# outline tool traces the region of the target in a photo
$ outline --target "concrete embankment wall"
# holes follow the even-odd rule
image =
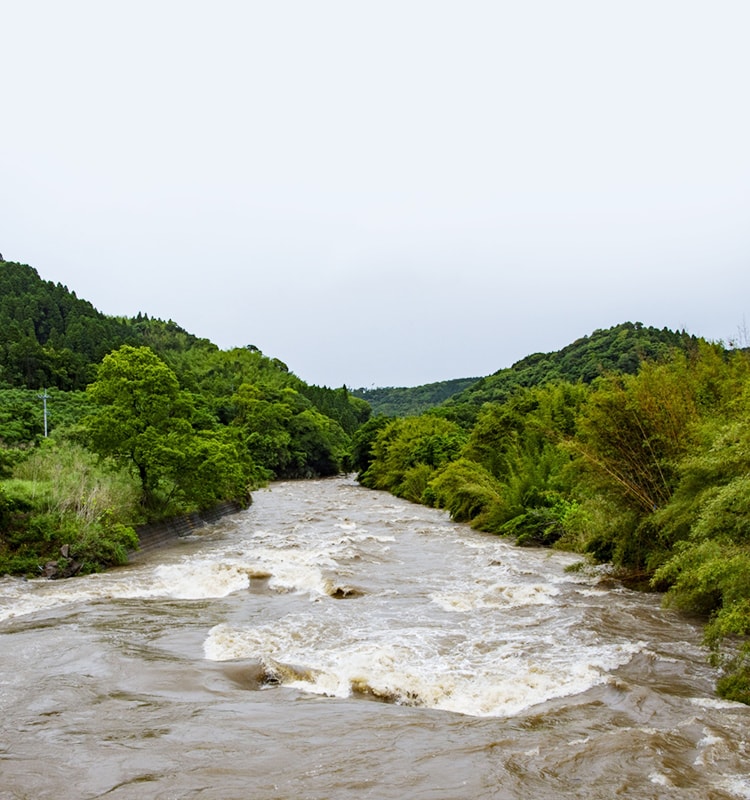
[[[181,537],[197,532],[201,528],[213,523],[228,515],[236,513],[244,508],[241,504],[234,502],[227,502],[206,511],[193,513],[157,523],[152,523],[136,527],[136,531],[140,543],[139,550],[131,555],[131,559],[141,553],[149,552],[169,544]]]

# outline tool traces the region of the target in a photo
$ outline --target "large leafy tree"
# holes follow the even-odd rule
[[[253,468],[247,453],[243,456],[231,432],[222,429],[196,431],[191,423],[194,415],[189,395],[181,390],[175,374],[150,348],[125,345],[104,358],[96,380],[87,390],[99,408],[86,419],[85,426],[91,447],[99,453],[130,464],[139,477],[142,491],[142,504],[152,511],[178,497],[184,503],[202,508],[224,499],[246,499],[248,484],[253,476]]]
[[[181,392],[177,379],[172,370],[147,347],[136,347],[125,345],[104,358],[99,369],[97,380],[88,387],[90,395],[100,408],[86,420],[90,445],[99,453],[129,462],[135,469],[141,482],[144,506],[153,505],[156,490],[161,478],[174,475],[191,433],[190,408]]]

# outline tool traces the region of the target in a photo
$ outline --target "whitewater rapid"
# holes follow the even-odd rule
[[[252,508],[117,571],[62,581],[0,579],[0,710],[3,720],[0,763],[9,782],[0,797],[59,796],[60,781],[76,772],[65,764],[73,745],[84,797],[107,791],[113,797],[240,797],[240,774],[252,784],[254,797],[349,797],[355,784],[368,789],[361,797],[485,797],[631,797],[750,798],[747,770],[749,708],[718,700],[712,692],[716,674],[706,663],[698,624],[661,608],[658,596],[634,593],[598,575],[570,569],[580,557],[550,550],[522,549],[450,521],[445,514],[360,488],[350,479],[278,483],[256,494]],[[22,765],[59,756],[50,774],[29,776]],[[407,740],[412,758],[429,760],[432,770],[411,767],[395,756]],[[121,747],[122,743],[154,763],[143,773]],[[372,761],[390,765],[386,776]],[[256,749],[243,751],[250,735]]]

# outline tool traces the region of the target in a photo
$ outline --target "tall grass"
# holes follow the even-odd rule
[[[77,571],[89,572],[127,561],[128,551],[137,547],[138,540],[132,525],[141,520],[140,485],[126,472],[115,468],[75,443],[50,439],[14,468],[13,478],[0,483],[0,514],[3,523],[0,532],[0,572],[36,574],[46,562],[59,560],[63,545]]]
[[[116,468],[110,463],[101,460],[78,444],[66,441],[59,442],[52,441],[36,450],[14,470],[14,479],[26,482],[35,507],[38,511],[62,516],[73,516],[83,525],[91,524],[106,513],[117,521],[135,521],[140,513],[138,483],[125,471]]]

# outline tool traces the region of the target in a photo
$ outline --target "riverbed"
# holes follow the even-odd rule
[[[700,623],[661,608],[659,595],[635,593],[604,577],[570,569],[580,558],[556,551],[517,547],[450,521],[444,513],[361,488],[350,478],[277,483],[255,494],[252,506],[164,549],[137,557],[131,565],[102,574],[60,581],[0,579],[0,798],[193,798],[458,800],[464,798],[693,798],[697,800],[750,799],[750,708],[715,697],[716,672],[707,664]]]

